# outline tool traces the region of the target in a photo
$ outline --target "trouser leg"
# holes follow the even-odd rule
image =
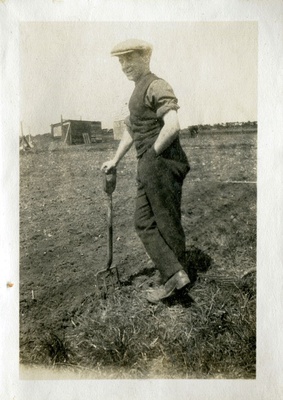
[[[148,254],[155,265],[160,272],[162,283],[166,282],[173,274],[179,271],[182,267],[178,259],[173,251],[164,239],[157,225],[156,219],[143,186],[139,185],[137,192],[135,219],[135,225],[136,231],[142,242]]]
[[[146,249],[156,266],[160,271],[162,280],[165,281],[178,271],[183,268],[182,264],[185,254],[185,235],[181,223],[181,195],[183,179],[185,175],[182,170],[183,165],[173,160],[166,160],[161,157],[147,157],[139,160],[138,173],[139,184],[136,208],[135,221],[136,230]]]

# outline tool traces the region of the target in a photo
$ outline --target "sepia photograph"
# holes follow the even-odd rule
[[[91,373],[95,378],[128,379],[220,379],[254,379],[256,374],[256,301],[257,87],[257,22],[76,23],[60,22],[28,22],[20,24],[20,112],[21,118],[20,155],[20,364],[25,367],[47,367],[46,374],[59,370],[82,374]],[[33,369],[26,375],[32,377]]]
[[[33,1],[1,0],[0,5],[0,50],[1,66],[0,89],[0,258],[0,398],[4,400],[72,399],[135,400],[238,400],[277,399],[282,397],[282,341],[280,331],[283,322],[282,261],[282,163],[283,13],[282,0],[225,1],[157,0],[88,1],[42,0]]]

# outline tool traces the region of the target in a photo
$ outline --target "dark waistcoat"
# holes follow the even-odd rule
[[[138,157],[142,155],[146,150],[152,146],[164,124],[163,119],[158,119],[154,107],[150,108],[145,105],[145,98],[147,89],[154,80],[161,79],[152,73],[148,73],[137,83],[130,99],[129,104],[131,128],[133,133],[133,137],[137,152]]]
[[[137,83],[130,99],[129,104],[131,128],[133,133],[133,137],[137,152],[138,159],[151,147],[152,147],[164,125],[163,118],[157,118],[156,111],[154,105],[150,108],[145,105],[145,98],[149,85],[155,80],[162,79],[151,73],[150,73],[145,76]],[[190,168],[187,157],[180,144],[179,137],[177,137],[162,153],[162,158],[170,160],[174,160],[181,164],[179,166],[183,172],[184,177]]]

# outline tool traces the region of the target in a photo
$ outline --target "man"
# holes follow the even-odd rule
[[[117,56],[123,71],[128,79],[135,82],[135,88],[129,102],[130,115],[125,120],[126,127],[116,153],[113,159],[104,163],[101,169],[106,173],[117,167],[119,162],[134,143],[136,148],[138,161],[137,176],[138,183],[135,216],[135,227],[138,235],[142,241],[147,252],[160,272],[161,278],[161,286],[148,291],[147,296],[148,301],[154,303],[168,297],[188,284],[190,280],[185,270],[185,235],[181,223],[181,195],[183,181],[189,170],[189,163],[179,141],[179,134],[180,128],[177,113],[179,107],[173,91],[169,84],[150,72],[150,60],[153,47],[147,42],[135,39],[131,39],[116,45],[111,52],[111,56]]]

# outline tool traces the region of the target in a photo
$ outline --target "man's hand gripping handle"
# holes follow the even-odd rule
[[[104,179],[103,188],[105,192],[109,195],[111,195],[114,191],[116,187],[116,179],[117,175],[116,168],[112,168],[106,172],[105,168],[103,171],[104,173]]]

